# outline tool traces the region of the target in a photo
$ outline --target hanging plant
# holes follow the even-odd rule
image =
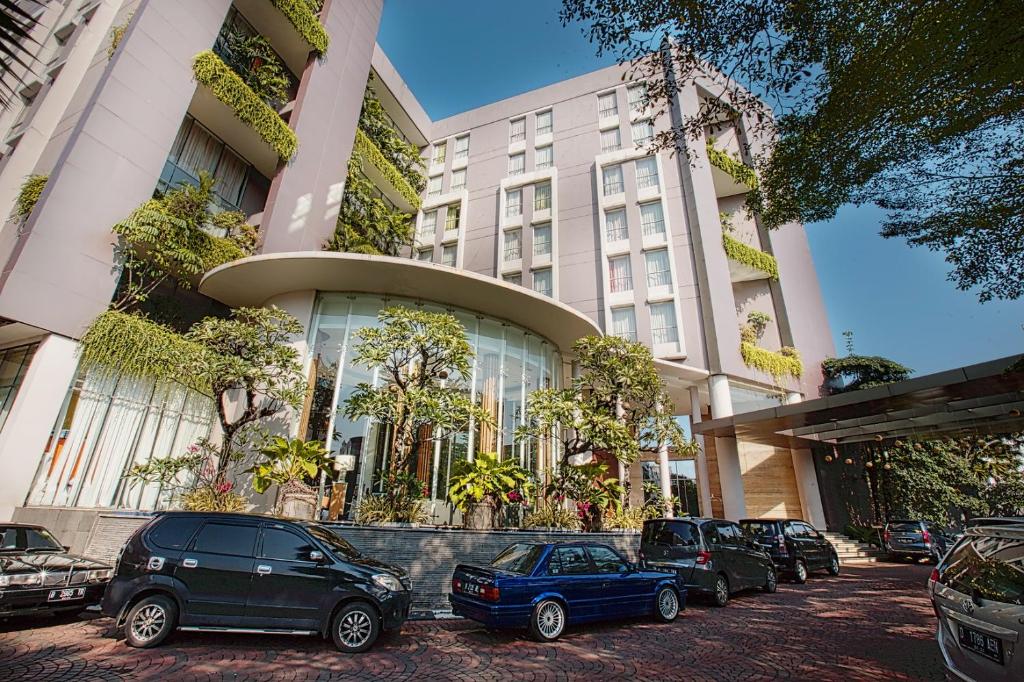
[[[48,180],[48,174],[32,174],[26,179],[20,189],[16,201],[13,217],[19,221],[24,221],[31,213],[39,199],[45,187]]]

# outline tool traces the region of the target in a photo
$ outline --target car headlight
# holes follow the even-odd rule
[[[110,580],[113,574],[112,569],[98,569],[96,570],[90,570],[88,574],[88,582],[101,582]]]
[[[10,585],[10,577],[7,575],[0,575],[0,588],[7,587]]]
[[[386,590],[395,592],[402,591],[403,587],[399,579],[390,574],[376,574],[371,577],[373,582],[380,587]]]
[[[18,574],[7,576],[7,584],[10,586],[26,586],[41,585],[43,581],[43,574]]]

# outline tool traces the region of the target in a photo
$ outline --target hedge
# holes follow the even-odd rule
[[[758,179],[754,169],[724,151],[717,149],[711,141],[707,143],[707,152],[711,164],[723,171],[738,182],[745,185],[750,189],[755,189],[758,185]]]
[[[733,260],[764,272],[769,275],[771,279],[778,280],[779,276],[777,261],[772,255],[748,245],[727,234],[723,234],[723,246],[727,256]]]
[[[329,38],[318,17],[313,12],[306,0],[269,0],[291,22],[302,38],[320,55],[326,54],[329,44]]]
[[[362,130],[356,129],[355,149],[379,170],[385,178],[415,209],[419,208],[421,201],[419,196],[413,187],[405,177],[383,154],[374,142]]]
[[[790,376],[794,378],[800,378],[803,373],[803,365],[798,352],[792,348],[788,348],[783,352],[774,352],[759,347],[747,341],[742,341],[740,345],[742,359],[747,366],[765,373],[776,379],[786,376]]]

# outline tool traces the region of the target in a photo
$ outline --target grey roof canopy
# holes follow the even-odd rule
[[[838,444],[965,432],[982,433],[1007,433],[1024,429],[1024,372],[1015,366],[1024,356],[1018,355],[911,379],[896,383],[697,423],[693,429],[696,434],[715,437],[734,437],[745,441],[790,448],[807,448],[816,443]]]

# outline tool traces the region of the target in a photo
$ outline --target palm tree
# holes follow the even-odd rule
[[[31,73],[30,62],[32,58],[31,52],[26,48],[26,44],[36,42],[30,37],[30,32],[36,23],[36,19],[23,8],[27,5],[41,6],[37,0],[0,0],[0,108],[7,109],[19,86],[23,84],[23,76],[17,76],[13,80],[8,78],[12,64],[16,63]]]

